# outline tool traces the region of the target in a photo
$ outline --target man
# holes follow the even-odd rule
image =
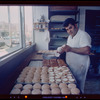
[[[62,54],[64,52],[66,52],[66,62],[71,70],[76,79],[77,82],[80,89],[81,89],[82,93],[84,93],[84,86],[87,73],[90,63],[90,59],[89,57],[91,45],[91,37],[88,35],[89,34],[79,29],[78,28],[76,23],[74,19],[70,18],[68,18],[68,20],[67,18],[63,24],[64,27],[69,35],[67,40],[67,44],[61,47],[61,49],[59,53]]]

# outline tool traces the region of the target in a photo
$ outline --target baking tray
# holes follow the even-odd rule
[[[59,58],[59,54],[57,53],[43,53],[43,59],[58,59]]]
[[[48,83],[46,83],[42,84],[44,83],[40,83],[41,87],[40,89],[42,93],[43,89],[42,91],[42,85],[46,84]],[[20,88],[21,92],[23,89],[24,85],[28,85],[26,84],[22,84],[22,88]],[[32,89],[29,90],[32,92],[33,89],[34,91],[33,87],[35,83],[34,84],[30,84],[32,85]],[[76,87],[80,90],[80,94],[77,95],[79,95],[83,93],[81,91],[78,87],[76,83]],[[11,93],[11,92],[14,88],[14,87],[17,83],[13,86],[13,87],[11,91],[10,90],[10,95]],[[60,92],[61,92],[61,89],[59,86],[59,83],[58,85],[59,90],[60,88]],[[50,90],[51,92],[51,87],[49,88]],[[32,95],[33,95],[35,94],[29,93]],[[61,93],[59,95],[64,95]],[[50,86],[52,84],[48,84]],[[67,82],[66,85],[68,85]],[[24,94],[19,94],[22,95]],[[36,95],[38,95],[37,93]],[[53,93],[52,95],[54,95]],[[72,95],[71,93],[70,95]]]

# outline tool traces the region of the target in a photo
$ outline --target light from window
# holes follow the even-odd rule
[[[32,45],[31,44],[33,41],[33,26],[32,13],[32,7],[30,6],[24,6],[25,10],[24,8],[25,14],[25,30],[26,42],[26,46],[28,45]]]
[[[4,56],[4,55],[12,53],[13,51],[18,50],[21,46],[21,41],[20,43],[21,39],[20,41],[21,36],[20,27],[20,17],[19,13],[20,15],[19,11],[20,11],[18,6],[0,6],[0,57]]]

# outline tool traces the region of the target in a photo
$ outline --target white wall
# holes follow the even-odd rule
[[[35,38],[36,46],[36,50],[48,50],[48,44],[49,42],[44,39],[46,39],[45,35],[46,36],[48,32],[49,35],[49,31],[47,30],[43,31],[45,32],[40,32],[36,30],[34,30]],[[48,21],[48,6],[33,6],[33,12],[34,20],[33,18],[34,22],[37,22],[37,19],[40,19],[41,15],[45,15],[46,20]],[[78,6],[78,7],[80,10],[80,26],[79,24],[80,29],[85,30],[85,11],[88,10],[100,10],[100,6]]]
[[[47,30],[46,30],[43,32],[39,32],[38,30],[34,30],[35,38],[36,46],[36,50],[48,50],[48,41],[46,41],[46,37],[48,33],[49,35],[49,31]],[[48,20],[48,6],[33,6],[33,16],[34,20],[33,18],[34,22],[38,22],[37,18],[38,19],[40,19],[42,14],[43,15],[44,15],[47,22]]]
[[[80,29],[85,30],[85,11],[88,10],[100,10],[100,6],[81,6],[77,7],[80,9],[80,26],[79,24]],[[92,17],[92,16],[91,15],[91,17]]]

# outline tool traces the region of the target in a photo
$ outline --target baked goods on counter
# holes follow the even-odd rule
[[[29,89],[23,89],[20,94],[24,94],[22,95],[27,94],[31,94],[31,90]]]
[[[50,66],[50,60],[44,59],[43,60],[43,66],[51,67]]]
[[[23,89],[27,89],[31,90],[32,89],[32,85],[31,84],[27,84],[23,86]]]
[[[65,87],[66,88],[62,88],[61,90],[61,94],[65,94],[63,95],[67,94],[71,94],[71,93],[70,89]]]
[[[20,94],[21,90],[17,88],[18,89],[12,89],[10,94]]]
[[[69,94],[73,94],[71,95],[76,94],[74,95],[78,94],[77,95],[81,93],[77,86],[75,85],[77,84],[69,83],[70,84],[64,83],[58,83],[60,84],[54,83],[49,84],[45,83],[44,84],[38,83],[34,83],[36,84],[21,84],[19,89],[18,83],[17,85],[16,83],[10,94],[36,94],[37,95],[42,94],[49,95],[50,94],[54,95],[65,94],[63,95],[67,94],[65,95]],[[17,88],[14,87],[18,86],[17,87]]]
[[[33,85],[33,89],[41,89],[41,84],[40,83],[36,83]]]
[[[43,65],[40,66],[42,67],[38,67],[32,66],[34,67],[27,66],[23,69],[16,81],[16,83],[11,92],[11,94],[31,94],[35,95],[36,93],[36,95],[41,94],[49,95],[50,94],[54,95],[65,94],[63,95],[68,94],[79,94],[81,93],[76,84],[77,84],[75,79],[73,75],[70,70],[62,59],[52,59],[46,60],[48,59],[43,59]]]
[[[48,89],[43,89],[42,92],[43,95],[50,95],[51,94],[51,90],[47,88]]]
[[[59,88],[55,87],[57,88],[52,88],[51,91],[52,96],[53,95],[57,95],[61,94],[61,92],[60,88]]]
[[[42,90],[46,89],[50,89],[50,85],[48,84],[43,84],[42,86]]]
[[[71,94],[77,95],[80,94],[80,90],[77,88],[71,88]]]
[[[41,90],[39,89],[34,89],[33,91],[32,89],[32,94],[35,95],[40,95],[41,94]]]
[[[70,70],[67,66],[63,66],[57,67],[59,66],[52,67],[44,66],[42,67],[36,67],[32,68],[34,67],[28,67],[30,68],[26,67],[24,68],[21,73],[17,79],[17,82],[20,83],[38,83],[36,82],[41,83],[75,83],[76,81]],[[51,63],[55,62],[55,59],[50,60],[53,62]]]
[[[36,54],[48,53],[53,53],[57,51],[55,50],[40,50],[36,52],[38,53]]]

